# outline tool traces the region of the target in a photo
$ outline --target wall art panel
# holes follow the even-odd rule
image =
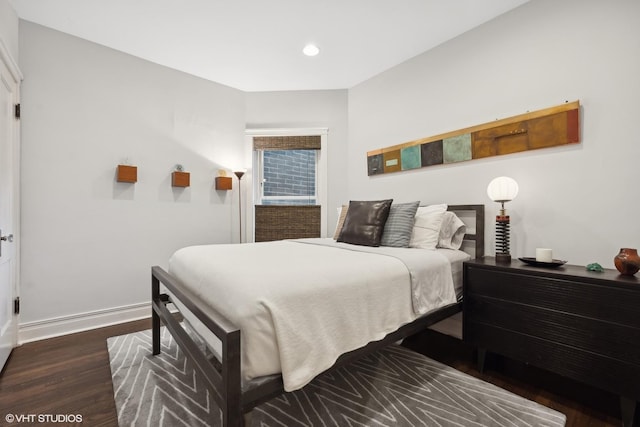
[[[579,100],[556,106],[468,128],[372,151],[367,152],[368,176],[465,161],[575,143],[579,143]]]

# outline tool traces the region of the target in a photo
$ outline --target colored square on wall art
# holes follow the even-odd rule
[[[384,173],[394,172],[402,170],[401,166],[400,149],[383,153]]]
[[[471,143],[471,134],[468,133],[461,135],[443,139],[443,157],[444,163],[452,163],[471,160],[472,156]]]
[[[443,164],[443,141],[441,140],[431,142],[420,145],[421,149],[421,156],[422,166],[429,166],[434,165]]]
[[[383,154],[377,154],[375,155],[371,155],[367,157],[368,169],[368,175],[370,176],[384,173],[383,160]]]
[[[420,146],[414,146],[406,147],[401,149],[401,166],[402,170],[407,170],[419,168],[422,166],[421,161],[421,155]]]

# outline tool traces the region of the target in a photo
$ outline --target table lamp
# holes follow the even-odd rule
[[[493,179],[489,184],[487,188],[487,193],[490,199],[501,204],[501,208],[499,213],[496,217],[496,255],[495,253],[496,262],[503,263],[509,263],[511,259],[509,243],[510,237],[509,233],[510,223],[510,219],[505,210],[504,203],[512,200],[518,195],[518,184],[513,178],[502,176]]]

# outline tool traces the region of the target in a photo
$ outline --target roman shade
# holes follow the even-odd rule
[[[255,205],[255,241],[260,242],[287,239],[320,237],[320,205]]]
[[[311,135],[309,136],[267,136],[259,137],[257,136],[253,138],[253,150],[321,150],[321,135]]]

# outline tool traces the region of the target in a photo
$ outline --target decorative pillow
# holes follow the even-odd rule
[[[336,228],[334,234],[333,239],[336,240],[338,239],[344,223],[348,209],[348,205],[342,205],[341,207],[337,208],[338,212],[338,220]]]
[[[437,245],[444,214],[447,208],[447,204],[434,205],[419,207],[416,213],[414,225],[409,247],[425,249],[435,249]]]
[[[461,247],[466,230],[466,226],[462,220],[453,212],[448,211],[444,213],[437,246],[438,248],[454,249],[458,250]]]
[[[400,247],[408,248],[415,220],[415,215],[419,205],[419,201],[414,202],[399,204],[392,204],[390,208],[389,215],[384,228],[380,244],[381,246]]]
[[[336,241],[341,242],[367,246],[379,246],[386,221],[388,217],[392,199],[372,201],[350,201],[345,220],[339,237]]]

